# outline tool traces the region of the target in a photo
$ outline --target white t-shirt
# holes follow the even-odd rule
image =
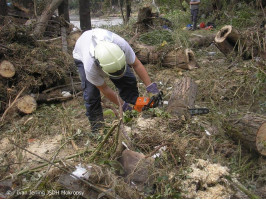
[[[93,41],[92,42],[92,37],[96,37],[99,40],[106,40],[112,42],[116,44],[124,51],[126,59],[126,63],[130,65],[134,63],[135,59],[135,54],[133,50],[127,42],[121,37],[116,34],[104,29],[97,28],[97,29],[90,30],[85,32],[80,36],[75,45],[75,47],[73,51],[73,56],[74,58],[83,62],[86,77],[88,81],[96,86],[100,86],[104,84],[104,77],[107,76],[102,70],[101,68],[97,66],[94,62],[95,60],[91,54],[92,45]]]

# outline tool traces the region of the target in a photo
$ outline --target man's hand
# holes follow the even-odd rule
[[[157,87],[157,84],[156,83],[152,83],[146,87],[146,89],[148,93],[157,94],[159,93],[159,91]]]

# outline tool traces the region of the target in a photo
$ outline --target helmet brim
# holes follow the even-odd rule
[[[110,73],[103,70],[109,77],[117,79],[123,77],[126,71],[127,65],[126,63],[125,66],[120,70],[113,73]]]

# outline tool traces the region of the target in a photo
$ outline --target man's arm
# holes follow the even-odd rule
[[[96,86],[105,97],[106,97],[112,102],[119,106],[119,101],[121,105],[122,106],[124,102],[118,95],[118,99],[117,96],[117,95],[104,81],[104,84],[100,86]]]
[[[146,85],[144,86],[149,86],[151,83],[151,81],[146,69],[145,68],[138,58],[136,56],[134,63],[132,64],[131,65],[134,70],[139,77],[143,82]]]

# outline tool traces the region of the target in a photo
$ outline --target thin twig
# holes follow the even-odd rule
[[[15,99],[12,103],[5,111],[2,116],[0,121],[2,122],[3,121],[5,116],[9,110],[13,107],[17,100],[26,88],[25,86],[18,94]]]

